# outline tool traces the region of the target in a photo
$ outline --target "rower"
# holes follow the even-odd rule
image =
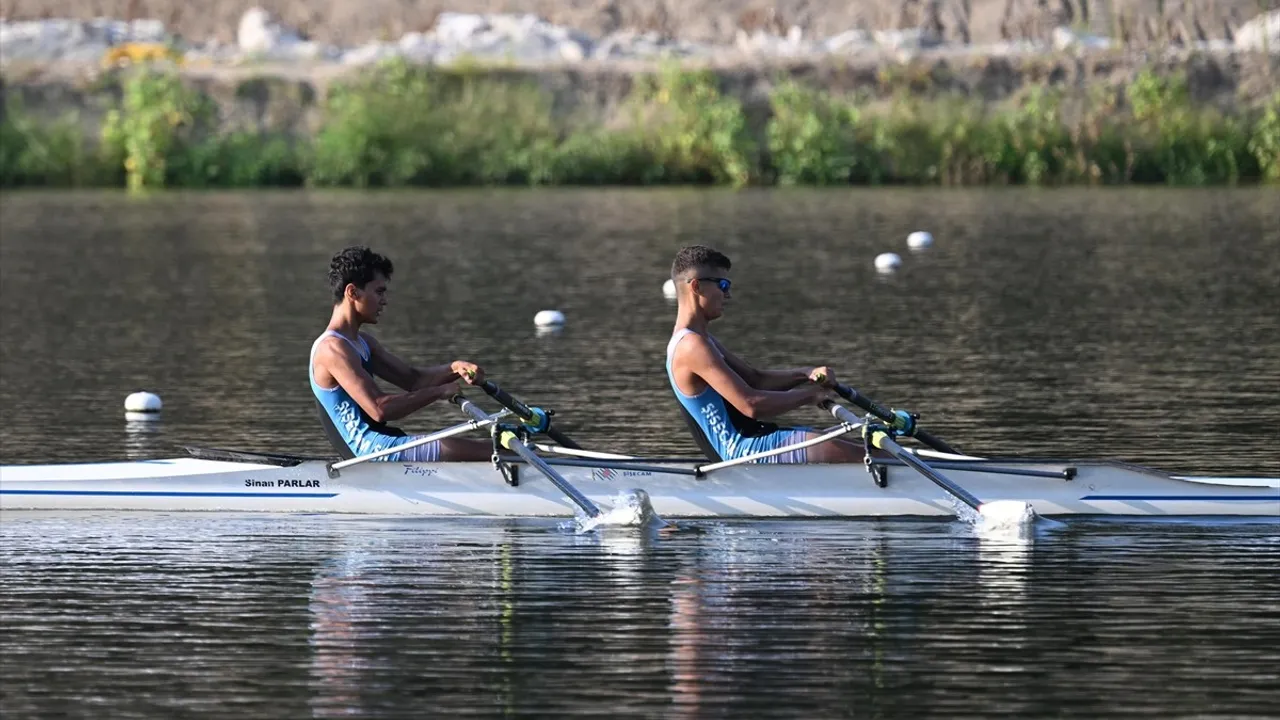
[[[731,289],[730,258],[712,248],[697,245],[680,249],[673,263],[671,275],[677,291],[678,313],[673,335],[667,347],[667,374],[685,419],[700,448],[714,461],[730,460],[795,444],[821,435],[808,427],[783,427],[765,420],[828,399],[837,381],[829,367],[785,370],[758,370],[732,353],[707,331],[710,323],[722,315]],[[863,461],[864,451],[862,445],[838,439],[757,460],[766,463],[847,463]]]
[[[387,290],[394,267],[389,259],[364,247],[348,247],[332,257],[328,276],[334,302],[330,323],[312,345],[309,367],[310,384],[327,438],[345,460],[400,446],[416,439],[398,428],[385,424],[405,417],[438,400],[446,399],[459,391],[458,380],[472,385],[484,381],[484,371],[472,362],[458,360],[444,366],[414,367],[385,348],[371,335],[360,330],[364,324],[376,324],[387,302]],[[423,444],[374,460],[396,462],[475,461],[489,459],[492,454],[492,442],[453,437]],[[405,392],[386,392],[375,382],[375,376],[394,384]]]

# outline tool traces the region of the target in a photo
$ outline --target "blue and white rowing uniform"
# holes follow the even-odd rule
[[[708,384],[702,392],[695,396],[685,395],[677,385],[672,367],[675,349],[681,340],[695,332],[688,328],[681,328],[674,333],[668,345],[666,367],[669,380],[684,415],[701,449],[714,460],[728,460],[793,444],[805,440],[806,428],[783,428],[771,423],[764,423],[748,417],[739,411]],[[807,449],[801,448],[754,461],[761,463],[788,463],[797,464],[807,462]],[[712,345],[719,352],[713,340]]]
[[[340,384],[332,388],[319,387],[314,375],[314,357],[319,344],[327,337],[337,337],[350,344],[360,358],[362,367],[372,374],[370,366],[371,350],[362,335],[357,343],[333,330],[326,330],[312,345],[308,373],[312,391],[328,420],[330,438],[335,444],[340,440],[357,457],[406,444],[419,436],[411,436],[399,429],[373,421],[361,407]],[[439,440],[375,459],[373,462],[435,462],[439,460],[440,448]]]

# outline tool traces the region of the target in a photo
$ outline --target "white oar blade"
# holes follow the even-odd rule
[[[1011,500],[998,500],[982,503],[979,507],[979,514],[986,525],[993,527],[1018,527],[1034,523],[1037,517],[1036,513],[1029,503]]]
[[[583,533],[606,527],[636,527],[654,530],[667,526],[666,522],[660,517],[652,506],[648,493],[644,489],[634,488],[620,492],[613,498],[612,507],[593,517],[579,516],[575,522],[577,532]]]

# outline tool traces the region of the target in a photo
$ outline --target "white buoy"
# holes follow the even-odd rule
[[[673,279],[668,278],[664,283],[663,288],[663,295],[668,299],[672,299],[676,298],[676,287]]]
[[[913,250],[921,250],[929,248],[933,245],[934,239],[930,233],[925,231],[916,231],[909,234],[907,241],[908,247]]]
[[[537,327],[558,327],[564,325],[565,321],[565,315],[557,310],[542,310],[535,315],[534,322]]]
[[[158,419],[162,408],[162,401],[158,395],[144,391],[131,393],[125,400],[126,419],[132,421],[146,421]]]
[[[884,273],[896,271],[902,265],[902,259],[897,253],[881,253],[875,257],[874,263],[877,271]]]

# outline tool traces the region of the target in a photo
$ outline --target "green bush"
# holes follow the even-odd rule
[[[51,122],[42,121],[24,112],[21,103],[12,100],[5,108],[0,123],[0,187],[38,186],[71,187],[92,184],[101,173],[101,168],[86,151],[80,126],[76,117],[70,116]]]
[[[544,181],[551,172],[558,136],[546,96],[533,86],[495,81],[469,71],[447,74],[421,69],[399,60],[382,66],[379,71],[333,92],[325,108],[326,121],[314,144],[310,181],[318,185],[385,186],[421,185],[530,184]]]
[[[1017,101],[993,107],[967,98],[920,99],[902,91],[887,103],[871,104],[786,81],[772,89],[764,122],[750,127],[743,104],[720,92],[714,73],[684,71],[674,65],[638,78],[632,91],[613,118],[585,118],[556,108],[550,95],[536,84],[474,67],[431,69],[396,61],[377,66],[330,92],[321,110],[321,129],[311,140],[220,129],[215,103],[171,72],[141,69],[122,76],[122,98],[103,123],[98,148],[87,147],[75,117],[51,123],[36,120],[12,102],[0,122],[0,186],[124,185],[133,189],[178,187],[333,186],[362,187],[504,185],[778,184],[783,185],[883,184],[1027,184],[1040,185],[1144,183],[1198,185],[1280,181],[1280,92],[1260,111],[1229,114],[1193,101],[1184,78],[1143,71],[1122,91],[1098,90],[1083,98],[1050,87],[1034,90]]]
[[[814,184],[823,185],[847,183],[853,178],[855,169],[871,171],[870,159],[859,159],[863,140],[859,136],[859,113],[853,105],[843,100],[791,82],[784,82],[770,97],[772,116],[766,130],[769,158],[777,183],[784,185]]]
[[[1255,160],[1264,179],[1271,182],[1280,182],[1280,92],[1277,92],[1270,100],[1262,116],[1254,127],[1252,135],[1248,143],[1248,148]]]

